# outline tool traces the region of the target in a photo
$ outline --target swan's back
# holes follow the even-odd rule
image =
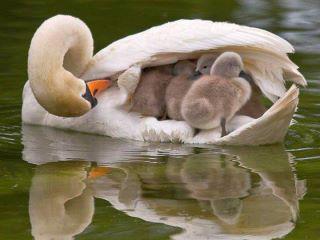
[[[92,62],[83,76],[84,79],[91,79],[110,76],[123,71],[135,64],[141,65],[142,67],[173,63],[180,59],[197,58],[202,54],[208,52],[215,52],[234,51],[240,54],[244,62],[246,70],[253,76],[255,82],[269,99],[273,101],[284,95],[285,91],[284,81],[287,80],[295,82],[302,85],[306,85],[306,81],[299,71],[297,66],[288,58],[287,53],[293,53],[294,50],[290,43],[276,35],[264,30],[230,23],[220,22],[215,22],[204,20],[177,20],[179,21],[170,22],[124,38],[114,42],[96,54]]]

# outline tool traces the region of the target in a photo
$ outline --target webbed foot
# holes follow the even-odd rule
[[[228,134],[226,130],[226,119],[224,118],[222,118],[220,123],[222,131],[221,134],[221,138],[227,135]]]
[[[200,132],[201,130],[197,128],[195,128],[194,131],[194,133],[193,137],[197,136]]]

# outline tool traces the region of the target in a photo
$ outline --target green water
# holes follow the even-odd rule
[[[0,239],[67,239],[171,239],[251,239],[253,235],[258,239],[268,239],[282,237],[286,239],[319,239],[320,233],[320,64],[320,2],[292,0],[274,1],[245,0],[233,1],[100,1],[9,1],[1,3],[0,28]],[[44,19],[59,13],[71,14],[84,20],[92,30],[97,50],[120,38],[158,24],[181,18],[198,18],[233,22],[267,29],[289,40],[298,51],[292,57],[308,80],[309,86],[301,91],[299,108],[295,116],[298,123],[291,127],[283,146],[220,148],[211,146],[202,147],[168,144],[149,144],[62,131],[41,127],[22,126],[20,116],[22,88],[27,78],[26,67],[28,46],[34,31]]]

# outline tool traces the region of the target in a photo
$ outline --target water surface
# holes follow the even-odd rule
[[[0,17],[0,181],[0,239],[136,239],[269,239],[283,237],[287,239],[317,239],[319,235],[320,215],[320,90],[319,69],[320,59],[320,1],[304,1],[294,0],[272,1],[243,0],[235,1],[130,1],[72,1],[68,2],[44,1],[13,1],[2,3],[2,13]],[[267,29],[289,40],[298,51],[291,58],[299,65],[309,84],[308,88],[302,89],[299,108],[295,116],[298,123],[291,127],[284,145],[257,147],[220,148],[212,146],[192,146],[188,145],[144,143],[62,131],[48,128],[22,125],[20,117],[22,87],[27,79],[26,70],[27,53],[32,34],[43,20],[58,13],[70,14],[81,18],[89,25],[94,37],[96,51],[117,39],[161,23],[182,18],[198,18],[233,22]]]

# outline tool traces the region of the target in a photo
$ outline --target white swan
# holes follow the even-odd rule
[[[283,82],[287,80],[305,86],[306,82],[295,64],[287,57],[287,53],[291,53],[295,50],[287,41],[269,32],[259,29],[227,23],[221,23],[199,20],[180,20],[151,28],[145,31],[122,39],[111,44],[92,57],[93,47],[93,42],[91,34],[87,26],[79,19],[69,16],[58,15],[47,20],[41,25],[34,35],[30,46],[28,62],[28,72],[29,80],[25,85],[23,92],[22,122],[32,124],[43,125],[85,132],[144,141],[179,141],[189,143],[206,143],[239,145],[244,144],[253,145],[280,142],[284,137],[298,103],[298,89],[294,84],[287,93]],[[255,82],[266,96],[275,103],[263,116],[257,119],[241,116],[235,117],[227,127],[234,132],[220,139],[219,129],[201,132],[194,138],[192,128],[182,121],[158,121],[154,118],[142,118],[137,114],[128,112],[121,107],[128,97],[135,89],[140,77],[142,67],[173,63],[181,59],[197,58],[205,52],[218,53],[231,50],[240,54],[244,61],[245,68],[254,78]],[[82,94],[93,95],[93,91],[87,91],[84,81],[101,79],[117,79],[118,84],[101,93],[98,97],[99,104],[90,111],[95,99],[84,98]],[[108,88],[110,83],[104,80],[102,88]],[[80,116],[74,118],[63,117]]]

